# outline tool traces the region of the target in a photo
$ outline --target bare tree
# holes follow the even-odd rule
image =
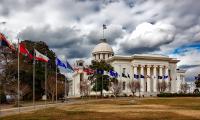
[[[128,86],[131,91],[133,95],[134,97],[134,95],[137,91],[137,89],[140,93],[140,82],[138,81],[133,81],[129,82]]]
[[[161,92],[165,92],[165,91],[167,88],[167,83],[164,81],[160,82],[158,82],[158,91]]]
[[[50,94],[52,102],[54,102],[54,101],[56,94],[56,80],[55,75],[49,75],[48,79],[47,80],[47,93]],[[59,95],[63,93],[64,93],[64,81],[62,81],[58,79],[57,84],[57,95]]]
[[[186,93],[189,87],[187,83],[183,84],[181,84],[180,87],[182,93]]]
[[[112,91],[112,93],[113,93],[115,97],[121,93],[122,91],[122,83],[120,80],[119,82],[117,81],[115,82],[111,82],[110,87],[110,91]]]
[[[27,83],[21,82],[20,85],[20,89],[19,87],[20,91],[20,99],[21,99],[26,95],[31,92],[31,88]],[[16,80],[12,80],[11,82],[10,80],[11,85],[8,85],[10,86],[6,88],[6,91],[10,93],[11,94],[15,95],[15,98],[17,98],[17,88],[18,84]]]
[[[90,93],[90,82],[87,80],[82,80],[80,83],[80,94],[83,96],[88,96]]]
[[[10,82],[13,80],[16,73],[15,69],[17,65],[16,66],[17,62],[17,61],[16,57],[17,59],[16,52],[14,51],[12,51],[8,48],[0,48],[1,53],[0,56],[0,75],[1,73],[0,82],[0,91],[5,92],[7,87],[10,85],[13,85]]]

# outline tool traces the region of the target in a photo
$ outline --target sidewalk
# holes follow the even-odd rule
[[[54,107],[59,106],[65,104],[67,104],[72,103],[77,101],[75,100],[71,100],[69,101],[68,101],[61,103],[60,102],[56,104],[56,103],[47,104],[45,105],[46,104],[32,106],[28,106],[17,108],[19,107],[12,108],[14,107],[10,108],[0,109],[0,117],[6,116],[9,115],[17,114],[22,113],[29,112],[41,109],[44,109],[50,107]]]

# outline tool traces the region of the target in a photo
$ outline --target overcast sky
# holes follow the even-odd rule
[[[56,52],[59,57],[64,60],[67,58],[72,64],[75,59],[90,59],[92,50],[102,36],[102,24],[106,24],[107,28],[105,31],[105,36],[109,44],[113,47],[115,54],[130,55],[138,53],[163,54],[182,60],[177,64],[179,68],[187,69],[187,79],[194,79],[193,76],[200,72],[200,0],[0,0],[0,22],[6,21],[6,25],[0,25],[0,29],[12,42],[16,42],[17,36],[22,40],[26,39],[36,41],[44,41],[49,45],[52,50]]]

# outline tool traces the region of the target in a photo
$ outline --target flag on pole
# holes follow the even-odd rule
[[[138,79],[139,77],[139,75],[134,74],[134,78]]]
[[[145,76],[144,75],[140,75],[140,78],[145,78]]]
[[[104,74],[104,70],[100,69],[97,69],[96,72],[98,74]]]
[[[86,75],[90,75],[94,73],[94,70],[90,68],[84,68],[84,70],[82,70],[88,74]]]
[[[66,68],[68,72],[74,72],[74,70],[71,65],[70,65],[68,61],[66,61]]]
[[[60,60],[61,59],[56,58],[56,65],[59,66],[63,67],[63,68],[67,69],[66,65]]]
[[[7,40],[5,36],[1,33],[0,34],[0,46],[3,46],[8,47],[12,50],[15,50],[15,47],[10,43],[11,42]]]
[[[107,29],[107,27],[104,23],[103,25],[103,29]]]
[[[110,76],[117,78],[118,77],[118,73],[116,71],[110,70],[109,72]]]
[[[166,79],[169,77],[164,75],[163,78]]]
[[[35,49],[35,59],[39,61],[46,62],[50,61],[48,60],[50,59],[46,56],[42,54]]]
[[[162,79],[162,76],[158,76],[158,79]]]
[[[30,51],[28,51],[23,43],[20,43],[19,46],[19,50],[20,54],[27,56],[31,59],[33,59],[33,55],[28,52]]]

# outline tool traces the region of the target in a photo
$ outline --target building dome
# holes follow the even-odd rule
[[[104,52],[108,52],[113,53],[113,49],[112,48],[109,44],[105,42],[102,42],[97,45],[95,47],[92,52],[93,53],[98,53],[101,52],[99,53]]]
[[[95,46],[95,47],[92,52],[93,58],[95,60],[99,60],[106,59],[114,55],[114,53],[112,47],[107,43],[105,39],[103,40],[102,41],[102,42]]]

